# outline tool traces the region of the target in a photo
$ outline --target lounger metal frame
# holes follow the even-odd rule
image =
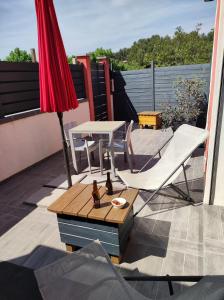
[[[124,276],[123,278],[128,281],[148,281],[167,282],[169,289],[169,291],[170,295],[174,295],[174,292],[172,284],[173,280],[175,282],[197,282],[201,280],[204,276],[171,276],[168,275],[164,276]]]
[[[144,204],[142,207],[140,207],[134,215],[135,218],[139,213],[152,199],[163,187],[166,183],[178,170],[178,169],[182,167],[183,169],[185,182],[187,190],[187,194],[182,190],[180,188],[173,184],[172,183],[165,187],[167,188],[171,188],[176,192],[183,197],[183,199],[191,203],[191,204],[195,204],[194,200],[191,198],[187,178],[185,167],[185,162],[190,158],[192,154],[198,147],[198,145],[178,166],[179,167],[175,168],[173,172],[167,177],[165,181],[163,181],[161,185],[156,189]],[[143,167],[139,172],[140,172],[158,153],[161,159],[161,150],[172,138],[165,143],[162,148],[160,148],[156,154],[152,157],[150,159]],[[140,189],[143,190],[148,191],[150,190]]]

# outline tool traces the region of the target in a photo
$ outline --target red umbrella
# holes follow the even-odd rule
[[[42,112],[57,112],[60,125],[63,144],[64,155],[66,164],[66,169],[68,180],[68,187],[72,185],[67,146],[63,128],[63,112],[78,107],[78,103],[74,86],[65,51],[62,38],[60,32],[54,7],[53,0],[35,0],[36,12],[37,18],[38,40],[39,66],[40,97],[40,108]]]

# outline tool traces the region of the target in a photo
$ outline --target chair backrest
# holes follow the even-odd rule
[[[69,141],[69,130],[72,128],[77,126],[77,122],[75,121],[74,121],[64,124],[63,125],[65,136],[67,141]]]
[[[189,157],[195,149],[207,139],[208,135],[208,131],[203,129],[192,126],[185,124],[183,124],[175,131],[173,137],[170,142],[162,158],[167,160],[168,159],[175,162],[181,162],[185,157]]]
[[[152,169],[155,177],[157,173],[161,179],[167,177],[167,174],[171,174],[179,166],[184,162],[186,163],[192,154],[195,149],[206,140],[208,136],[208,132],[207,130],[184,124],[179,127],[175,132],[172,138],[160,160],[157,163]],[[173,176],[167,181],[166,186],[170,183],[183,171],[179,167],[179,171],[175,172]]]
[[[131,139],[131,133],[134,122],[132,119],[127,129],[126,135],[125,139],[127,143],[127,145],[130,145]]]
[[[71,128],[72,130],[72,128],[77,126],[77,122],[76,121],[72,121],[72,122],[67,123],[63,125],[65,136],[68,147],[70,147],[69,131]],[[78,136],[76,133],[75,137],[78,138],[82,137],[81,136],[80,133]],[[75,138],[74,139],[75,141]]]

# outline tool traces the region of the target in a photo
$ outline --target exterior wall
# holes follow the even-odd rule
[[[1,143],[0,148],[0,181],[4,180],[13,175],[62,149],[61,137],[58,119],[56,113],[42,113],[36,115],[5,123],[0,124],[0,139]],[[73,121],[77,121],[77,123],[81,123],[90,120],[89,111],[89,103],[86,101],[79,104],[79,106],[76,110],[67,112],[64,113],[64,124]]]
[[[219,147],[219,151],[217,161],[217,172],[216,174],[214,199],[213,204],[224,205],[224,199],[223,178],[224,174],[223,170],[224,160],[224,122],[221,126],[220,140],[220,144],[218,145],[215,144],[216,140],[217,122],[218,111],[219,107],[220,93],[222,70],[223,61],[224,45],[224,0],[217,0],[217,5],[214,35],[213,53],[211,75],[210,92],[207,127],[209,131],[209,139],[207,145],[205,158],[207,163],[206,168],[206,177],[204,199],[204,203],[208,204],[211,203],[211,194],[213,170],[215,147]]]

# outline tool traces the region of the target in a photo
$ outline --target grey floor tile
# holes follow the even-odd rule
[[[183,275],[189,276],[192,275],[202,275],[204,274],[203,257],[189,254],[185,254],[184,263],[184,268]]]
[[[188,241],[199,242],[203,242],[203,230],[204,226],[203,211],[203,205],[199,205],[201,206],[191,206],[190,208],[190,212],[188,228],[187,239]]]
[[[184,240],[169,238],[168,249],[170,250],[193,255],[202,256],[204,255],[204,247],[203,243],[192,242]]]
[[[166,274],[173,275],[181,275],[183,274],[184,258],[184,254],[176,251],[168,250],[164,259],[162,268],[161,273],[161,275],[168,275]]]
[[[207,252],[205,253],[204,264],[204,269],[205,275],[223,275],[224,273],[224,253],[223,255],[211,252]]]
[[[213,252],[215,254],[224,254],[224,239],[222,240],[213,240],[205,239],[204,244],[205,251]]]
[[[174,237],[172,238],[182,239],[186,240],[187,236],[188,227],[189,223],[190,211],[190,206],[183,206],[185,207],[178,208],[174,210],[173,220],[171,225],[170,236]]]
[[[219,210],[219,207],[215,206],[208,205],[204,205],[203,207],[203,211],[204,231],[204,238],[212,239],[216,240],[220,240],[222,237],[222,231],[221,218]]]
[[[222,236],[221,236],[224,241],[224,207],[223,207],[218,208],[220,209],[221,221],[222,232]]]

